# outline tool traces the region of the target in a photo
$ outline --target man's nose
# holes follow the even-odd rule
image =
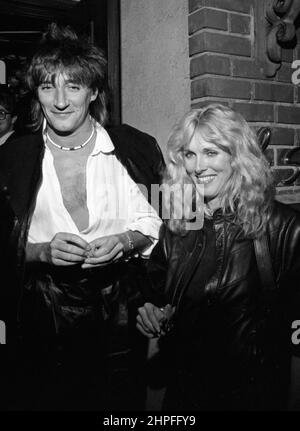
[[[62,110],[64,110],[69,104],[66,94],[64,89],[61,89],[57,88],[55,94],[55,99],[54,103],[56,108]]]

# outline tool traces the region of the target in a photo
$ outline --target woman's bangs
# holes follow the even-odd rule
[[[219,143],[222,142],[222,138],[220,134],[219,135],[218,130],[213,127],[208,123],[202,122],[200,119],[200,121],[196,128],[195,129],[193,134],[190,140],[196,140],[196,142],[204,142],[211,143],[223,149],[223,145]]]
[[[194,120],[189,126],[183,129],[183,134],[182,141],[183,145],[182,146],[182,150],[183,150],[187,149],[190,144],[192,140],[196,139],[197,141],[200,140],[201,140],[201,129],[198,124],[198,121],[196,124]]]

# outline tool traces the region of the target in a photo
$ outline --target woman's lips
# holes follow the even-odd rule
[[[214,180],[216,176],[217,175],[211,175],[199,176],[195,175],[196,179],[197,179],[197,183],[202,184],[207,184]]]

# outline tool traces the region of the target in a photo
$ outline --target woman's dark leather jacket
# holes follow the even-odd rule
[[[41,130],[39,132],[16,139],[1,147],[0,152],[0,253],[1,275],[0,306],[0,319],[6,321],[8,334],[12,339],[16,329],[17,315],[22,300],[24,284],[25,250],[29,226],[35,204],[36,198],[42,179],[42,162],[44,151],[44,145]],[[116,156],[127,169],[129,174],[136,183],[145,186],[149,192],[149,201],[151,184],[160,183],[161,175],[164,164],[162,154],[158,145],[154,138],[127,125],[123,125],[107,129],[115,148]]]
[[[276,284],[271,292],[266,292],[261,284],[256,262],[253,240],[245,238],[240,228],[234,224],[232,215],[223,215],[220,209],[213,214],[213,225],[216,241],[216,267],[213,275],[203,288],[202,311],[209,317],[206,321],[206,330],[215,341],[214,346],[209,342],[219,362],[211,373],[206,369],[203,376],[216,376],[216,383],[218,387],[223,384],[232,386],[239,385],[242,379],[254,379],[260,373],[264,373],[265,379],[274,379],[274,370],[282,368],[286,378],[289,371],[288,365],[284,368],[283,363],[288,363],[292,349],[297,354],[291,340],[291,322],[300,318],[300,214],[285,205],[275,202],[266,233],[271,255]],[[201,268],[201,261],[205,248],[206,237],[199,231],[189,231],[185,237],[176,235],[163,226],[160,241],[153,251],[149,263],[148,270],[150,282],[145,289],[146,300],[161,307],[169,303],[176,306],[174,321],[174,330],[182,334],[183,343],[179,348],[179,338],[177,344],[177,351],[170,362],[176,362],[179,367],[184,363],[183,368],[194,361],[192,349],[189,356],[187,352],[194,340],[189,340],[189,334],[193,331],[192,327],[177,328],[181,326],[184,295],[189,286],[196,268]],[[200,345],[200,355],[195,360],[194,366],[199,369],[205,361],[205,352]],[[208,356],[206,364],[208,368],[213,361]],[[275,379],[281,379],[277,372]]]

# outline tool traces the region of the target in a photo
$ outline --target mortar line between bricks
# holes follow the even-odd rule
[[[227,26],[229,33],[232,33],[231,28],[231,16],[229,12],[227,15]]]
[[[238,37],[243,36],[251,36],[251,33],[250,32],[246,34],[244,33],[239,33],[231,31],[229,31],[229,34],[233,36],[240,36]]]
[[[288,165],[275,165],[277,166],[272,166],[271,169],[273,170],[277,169],[275,170],[284,170],[291,169],[296,170],[297,168],[296,166]]]
[[[284,128],[295,129],[293,130],[298,129],[296,130],[300,129],[300,125],[295,124],[291,123],[275,123],[275,127],[280,127]],[[274,124],[273,122],[272,124]]]
[[[274,119],[277,124],[278,122],[278,106],[282,106],[277,104],[277,106],[275,101],[273,109],[274,113]]]
[[[253,4],[250,9],[250,28],[251,46],[251,56],[254,57],[255,57],[255,39],[256,41],[255,34],[255,28],[254,15],[254,11]]]
[[[208,27],[204,27],[204,28],[199,29],[193,32],[194,33],[189,33],[189,38],[191,38],[200,34],[204,33],[211,33],[215,34],[215,33],[224,35],[228,35],[232,34],[228,31],[230,30],[222,30],[215,28]]]
[[[285,82],[275,81],[277,82],[269,82],[265,80],[261,79],[250,78],[244,77],[216,74],[207,72],[201,75],[197,75],[193,77],[190,77],[191,81],[196,81],[204,78],[208,78],[211,77],[216,78],[233,81],[237,81],[237,80],[245,82],[257,83],[262,84],[267,84],[277,86],[281,85],[286,87],[290,87],[291,83]],[[277,102],[280,103],[290,103],[288,102]],[[272,101],[275,102],[276,104],[276,101]]]
[[[200,6],[200,8],[196,9],[196,10],[189,13],[189,16],[191,16],[200,11],[204,9],[208,9],[216,11],[225,12],[229,14],[241,15],[243,16],[250,17],[251,15],[251,13],[242,12],[227,10],[229,9],[222,9],[209,6]]]
[[[198,79],[212,77],[218,77],[221,79],[226,79],[237,80],[245,82],[251,82],[259,84],[267,84],[271,85],[278,86],[290,87],[291,83],[284,81],[277,81],[273,83],[263,79],[257,80],[253,78],[249,78],[237,76],[216,74],[211,73],[207,72],[207,73],[201,75],[197,75],[193,77],[190,77],[191,81],[194,81]],[[300,102],[291,102],[294,104],[299,104],[299,108],[300,106]],[[288,102],[277,102],[280,103],[290,103]],[[272,101],[275,102],[276,104],[276,101]]]
[[[191,103],[197,103],[203,101],[208,101],[212,99],[212,98],[219,99],[230,102],[231,103],[241,103],[249,105],[263,105],[274,106],[274,101],[261,100],[257,100],[253,101],[248,99],[243,99],[226,97],[218,96],[203,96],[205,97],[192,99]],[[296,108],[300,109],[300,106],[296,106],[287,102],[277,102],[281,104],[276,106],[280,106],[292,108]],[[300,128],[300,123],[299,126],[298,127],[296,123],[295,126]],[[293,125],[293,123],[286,123],[288,124]],[[277,123],[284,125],[285,123]]]
[[[189,34],[189,38],[190,38],[203,33],[208,33],[222,35],[229,35],[233,37],[238,37],[246,40],[250,40],[251,39],[251,35],[250,33],[246,35],[244,34],[236,33],[232,33],[228,31],[216,29],[208,27],[207,28],[203,28],[198,30],[191,34]]]
[[[283,186],[281,187],[280,188],[280,192],[281,192],[283,193],[278,193],[279,196],[288,191],[292,192],[290,193],[292,194],[294,192],[293,187],[298,187],[298,189],[295,191],[299,192],[299,187],[300,186]]]
[[[255,122],[251,122],[251,125],[255,126],[253,127],[267,126],[271,124],[272,125],[275,123],[271,123],[264,121],[257,121]],[[276,124],[275,127],[287,129],[294,130],[295,128],[290,125],[286,125],[283,123],[278,123],[280,124]]]
[[[293,145],[288,145],[284,146],[275,144],[270,144],[270,148],[271,147],[278,150],[288,150],[293,148],[297,146]]]
[[[208,30],[219,31],[225,32],[227,34],[233,34],[228,30],[222,30],[215,28],[210,27],[212,26],[203,26],[205,27],[201,27],[201,29],[196,30],[192,32],[189,31],[189,37],[195,36],[196,35],[200,33],[200,31],[204,31],[208,32]]]
[[[275,122],[273,122],[269,124],[276,126],[274,127],[279,127],[293,129],[295,130],[296,128],[297,130],[300,129],[300,125],[298,126],[297,124],[289,123],[278,123],[274,121]]]
[[[232,58],[230,55],[229,60],[229,66],[230,74],[231,78],[233,76],[234,66],[234,61],[233,63]]]
[[[197,58],[204,55],[211,55],[228,58],[232,58],[243,59],[246,61],[253,61],[253,58],[252,60],[248,60],[252,58],[251,57],[243,55],[233,54],[229,54],[211,51],[203,51],[205,52],[196,53],[189,56],[190,60],[191,59]]]
[[[210,101],[212,98],[217,99],[221,99],[227,101],[231,103],[247,103],[247,99],[240,99],[227,97],[215,96],[204,96],[204,97],[192,99],[193,104],[194,103],[197,103],[203,101]],[[272,105],[272,103],[269,104]],[[249,103],[249,98],[248,101]]]
[[[291,82],[281,81],[270,81],[272,82],[262,79],[258,79],[252,78],[240,77],[235,75],[231,77],[235,79],[243,79],[247,81],[249,80],[253,82],[253,83],[262,84],[267,84],[277,86],[275,85],[279,86],[279,85],[291,87]]]
[[[273,150],[273,166],[281,166],[279,165],[278,164],[278,154],[277,147],[273,145],[270,144],[270,147],[267,148],[271,148],[269,149]]]
[[[250,101],[253,101],[254,100],[255,92],[255,87],[254,82],[250,81],[249,82],[251,83],[250,90]],[[241,79],[239,78],[238,78],[239,80]]]

